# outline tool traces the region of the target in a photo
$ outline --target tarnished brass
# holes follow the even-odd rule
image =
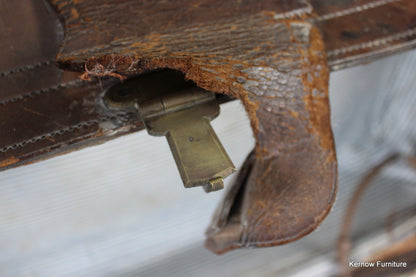
[[[108,106],[120,109],[130,109],[135,108],[138,112],[146,127],[149,134],[156,136],[166,136],[180,174],[185,187],[203,186],[206,193],[224,188],[223,179],[235,171],[235,167],[230,159],[211,126],[210,121],[218,116],[220,109],[214,93],[209,92],[195,86],[190,86],[188,82],[182,88],[178,86],[170,87],[166,84],[166,93],[162,93],[160,85],[156,93],[150,88],[142,91],[140,83],[146,82],[146,80],[129,80],[125,84],[114,87],[107,92],[106,102]],[[165,73],[153,73],[157,74],[167,74]]]

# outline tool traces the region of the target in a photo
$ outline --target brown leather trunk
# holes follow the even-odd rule
[[[88,1],[53,0],[46,2],[25,0],[25,5],[0,0],[2,20],[0,113],[1,118],[0,151],[0,168],[6,169],[105,141],[143,128],[140,118],[136,114],[125,111],[114,112],[106,108],[102,101],[105,90],[120,81],[116,77],[129,77],[163,68],[178,70],[200,87],[215,92],[229,95],[242,101],[250,118],[257,145],[218,210],[208,231],[207,247],[218,253],[243,246],[270,246],[290,242],[303,236],[315,229],[328,213],[335,198],[336,188],[336,156],[330,124],[328,94],[328,71],[352,66],[412,48],[416,42],[416,2],[412,0],[342,1],[294,1],[218,1],[212,0],[163,2],[157,1],[110,0]],[[22,16],[32,24],[21,22]]]

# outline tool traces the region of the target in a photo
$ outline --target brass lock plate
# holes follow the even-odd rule
[[[215,94],[197,87],[190,81],[185,81],[181,73],[173,71],[160,71],[143,75],[112,87],[106,92],[105,103],[109,108],[123,110],[137,111],[149,134],[156,136],[166,136],[180,174],[185,187],[203,186],[206,192],[223,189],[223,179],[235,171],[235,167],[216,135],[209,122],[220,113],[219,102]]]

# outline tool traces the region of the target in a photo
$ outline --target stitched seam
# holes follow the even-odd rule
[[[23,147],[30,143],[34,143],[40,141],[45,140],[45,139],[73,132],[84,127],[92,126],[92,125],[101,123],[109,120],[116,119],[116,117],[106,116],[102,116],[97,119],[85,121],[76,124],[65,128],[44,134],[37,136],[31,138],[14,144],[5,146],[1,149],[0,150],[1,153],[7,152],[9,150],[15,150],[15,149]]]
[[[366,42],[359,44],[339,49],[338,49],[328,52],[328,57],[332,57],[337,56],[341,54],[346,54],[346,53],[364,49],[369,48],[381,46],[392,42],[398,40],[416,35],[416,28],[414,28],[391,36],[390,36],[379,39],[376,39],[372,41]]]
[[[53,137],[62,135],[66,133],[70,133],[82,128],[90,126],[111,120],[115,120],[120,119],[120,118],[121,117],[111,116],[102,116],[97,119],[85,121],[76,124],[65,128],[44,134],[37,136],[31,138],[11,145],[8,145],[0,149],[0,153],[4,153],[10,150],[14,150],[18,148],[24,147],[28,144],[30,143],[34,143],[40,141]],[[124,119],[122,118],[121,118],[122,121]]]
[[[6,71],[0,72],[0,76],[3,77],[17,73],[32,70],[45,66],[52,64],[55,61],[53,60],[47,60],[49,61],[44,61],[34,64],[30,65],[26,65],[18,68],[14,68]]]
[[[305,3],[307,6],[303,8],[297,9],[287,12],[279,14],[274,15],[274,19],[278,20],[279,19],[286,19],[291,18],[297,16],[301,16],[305,14],[309,14],[311,13],[313,9],[311,5],[308,2],[304,1],[304,5]]]
[[[4,106],[7,104],[9,104],[17,102],[23,100],[27,98],[32,98],[39,95],[53,91],[56,91],[60,89],[67,88],[74,88],[84,84],[84,81],[80,79],[77,79],[72,81],[54,86],[44,89],[42,89],[34,91],[7,99],[0,101],[0,106]]]
[[[42,152],[48,151],[53,149],[58,148],[65,145],[69,145],[73,143],[74,142],[81,140],[84,138],[88,138],[91,134],[90,133],[86,133],[86,134],[81,135],[71,139],[44,147],[37,149],[34,150],[34,151],[23,153],[25,154],[19,154],[18,157],[19,160],[22,161],[26,159],[31,156],[42,154]]]
[[[384,5],[391,3],[397,2],[402,0],[380,0],[376,1],[361,5],[362,6],[357,6],[347,9],[323,15],[313,20],[316,22],[319,21],[322,21],[344,16],[354,13],[360,12],[378,7]]]
[[[87,126],[90,126],[96,123],[100,122],[96,120],[91,120],[89,121],[85,121],[60,130],[55,131],[38,136],[36,136],[30,139],[21,142],[6,146],[1,149],[0,150],[2,153],[6,152],[9,150],[14,150],[18,148],[23,147],[30,143],[34,143],[38,141],[44,140],[48,138],[54,137],[68,132],[69,133]]]

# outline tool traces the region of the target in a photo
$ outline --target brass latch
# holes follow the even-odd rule
[[[218,116],[220,109],[215,94],[197,87],[191,82],[185,82],[181,73],[170,71],[163,71],[141,76],[135,79],[128,80],[122,84],[113,87],[106,93],[106,102],[109,107],[124,109],[136,110],[139,114],[150,135],[159,136],[166,136],[180,174],[185,187],[203,186],[206,193],[224,188],[223,179],[235,171],[235,167],[226,152],[211,126],[210,121]]]

